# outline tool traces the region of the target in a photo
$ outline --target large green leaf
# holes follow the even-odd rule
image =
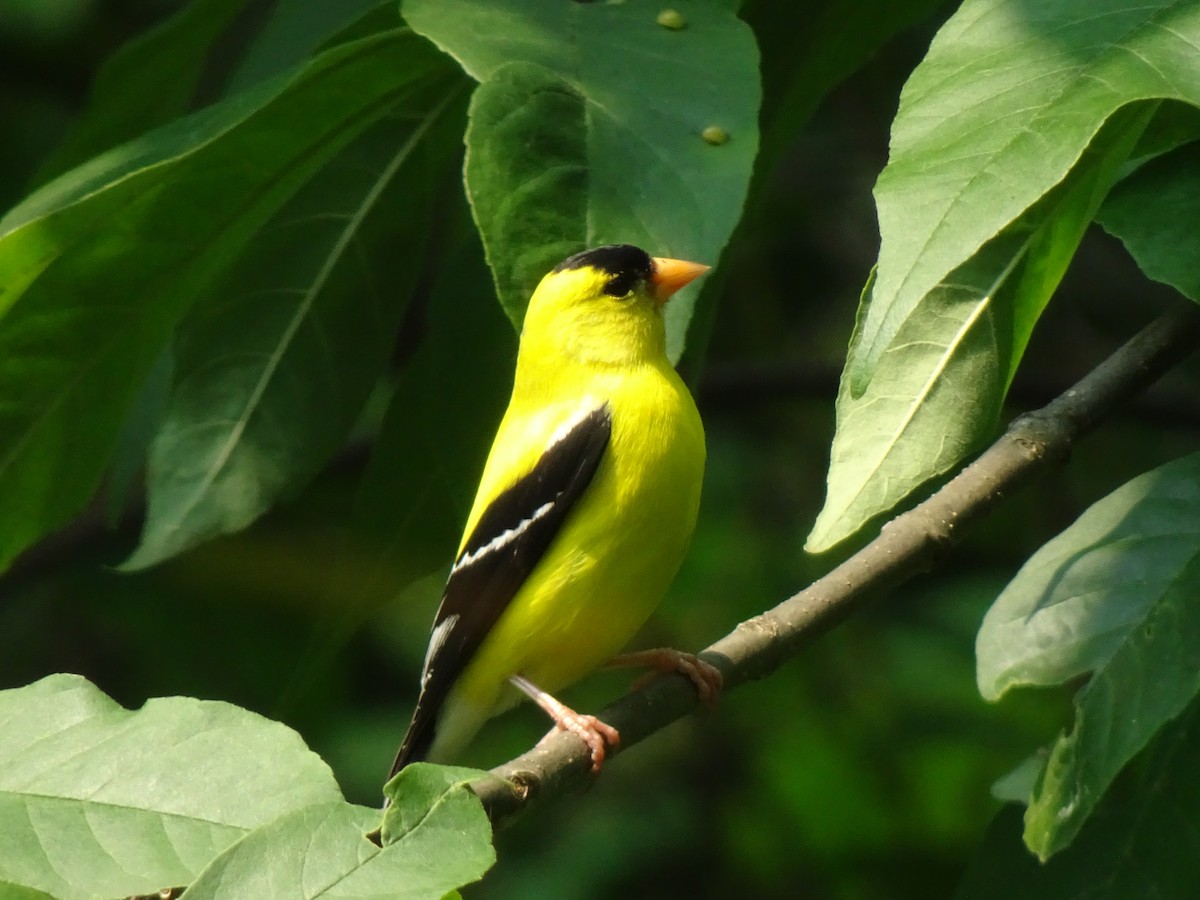
[[[106,517],[110,527],[116,527],[135,498],[140,496],[149,448],[158,432],[167,408],[173,381],[174,361],[173,347],[168,346],[151,368],[133,401],[122,425],[105,481],[104,494]]]
[[[128,405],[182,313],[236,257],[248,240],[314,172],[442,64],[436,54],[408,31],[395,31],[334,48],[292,76],[269,82],[115,150],[49,184],[0,221],[0,427],[0,505],[6,525],[0,535],[0,568],[31,541],[68,519],[91,496],[111,452]]]
[[[228,704],[184,698],[153,699],[138,711],[125,710],[79,676],[55,675],[20,689],[0,691],[0,880],[43,890],[62,900],[142,894],[189,882],[214,856],[247,832],[293,809],[341,799],[330,769],[290,729]]]
[[[948,277],[914,309],[880,359],[866,391],[855,395],[847,369],[836,400],[837,425],[831,455],[826,500],[806,544],[811,552],[823,551],[856,532],[865,522],[886,511],[931,478],[949,470],[992,435],[1005,394],[1036,321],[1058,283],[1104,195],[1138,141],[1156,108],[1148,103],[1113,116],[1062,184]],[[851,348],[857,347],[862,336],[862,310]]]
[[[356,491],[353,534],[340,557],[338,583],[344,586],[342,602],[327,609],[295,676],[287,702],[296,703],[325,670],[331,658],[365,620],[412,583],[450,565],[489,446],[511,387],[517,339],[495,300],[479,240],[456,178],[452,193],[444,193],[440,214],[430,225],[437,230],[431,242],[427,291],[420,292],[403,329],[402,346],[411,354],[402,368],[386,407],[365,473]],[[428,611],[417,616],[423,628],[437,601],[433,596]]]
[[[476,483],[511,388],[517,340],[495,303],[481,249],[461,196],[454,202],[452,233],[434,263],[435,275],[422,319],[421,339],[396,383],[356,499],[356,522],[362,536],[375,550],[375,563],[360,566],[363,612],[369,612],[408,583],[449,565],[471,503]]]
[[[115,53],[96,74],[87,109],[68,139],[39,170],[37,181],[41,182],[179,116],[191,107],[198,85],[207,66],[211,47],[247,5],[247,0],[194,0],[166,21],[138,37]]]
[[[378,564],[365,566],[361,572],[364,612],[374,608],[405,584],[450,564],[494,432],[511,388],[517,340],[493,300],[477,238],[461,240],[441,259],[425,316],[422,340],[399,377],[357,496],[357,521],[376,549]]]
[[[0,881],[0,896],[6,900],[60,900],[51,894],[33,888],[4,881]]]
[[[316,805],[290,813],[249,834],[214,860],[186,892],[190,898],[269,897],[273,900],[308,900],[312,898],[389,898],[393,900],[439,900],[458,888],[479,880],[495,861],[490,825],[478,799],[464,784],[487,773],[419,764],[404,770],[386,790],[391,801],[382,828],[382,849],[363,835],[379,824],[379,812],[342,803]]]
[[[1117,773],[1167,721],[1181,713],[1200,689],[1200,596],[1200,453],[1165,465],[1132,481],[1092,506],[1073,525],[1033,555],[987,613],[977,639],[978,677],[981,694],[995,700],[1013,686],[1058,684],[1090,671],[1092,679],[1077,693],[1075,726],[1055,742],[1026,816],[1026,842],[1044,858],[1070,843]]]
[[[154,564],[207,538],[243,528],[263,513],[283,494],[308,481],[343,443],[389,357],[403,310],[420,271],[446,145],[459,140],[461,116],[446,116],[453,94],[443,90],[425,95],[378,124],[319,174],[265,227],[214,293],[216,302],[202,304],[181,329],[176,360],[176,382],[162,427],[151,448],[148,475],[148,511],[141,544],[125,565],[133,569]],[[439,129],[438,140],[429,145],[432,128]]]
[[[1066,177],[1103,125],[1119,108],[1145,100],[1174,99],[1200,106],[1200,6],[1190,0],[1051,0],[1035,4],[998,0],[967,0],[936,36],[927,56],[906,84],[893,128],[890,159],[875,188],[882,241],[877,276],[849,367],[852,394],[863,394],[885,350],[893,344],[902,326],[934,290],[975,253]]]
[[[1135,142],[1162,98],[1200,106],[1200,60],[1192,50],[1200,40],[1200,7],[1183,0],[1136,5],[1126,0],[1055,0],[1034,6],[1001,0],[968,0],[941,30],[905,88],[893,129],[890,161],[875,186],[882,241],[877,270],[865,293],[839,398],[837,444],[829,475],[829,497],[807,546],[821,551],[844,539],[982,442],[991,431],[995,412],[1037,320],[1071,256],[1079,235],[1116,177],[1124,154],[1142,153]],[[962,345],[943,338],[983,329],[996,346],[990,352],[999,377],[971,385],[958,369]],[[955,328],[941,320],[963,311],[963,285],[980,294],[974,311]],[[895,353],[921,369],[896,378]],[[897,394],[914,386],[924,388],[913,396]]]
[[[753,34],[722,3],[697,1],[675,4],[687,27],[672,30],[655,22],[660,9],[643,4],[588,4],[541,0],[407,0],[403,13],[411,25],[455,57],[482,86],[472,105],[466,171],[469,194],[502,304],[515,324],[519,324],[530,293],[541,277],[570,250],[607,242],[633,242],[658,255],[672,255],[715,263],[741,212],[758,143],[757,114],[760,99]],[[669,351],[678,358],[696,290],[685,289],[668,307]],[[712,127],[728,137],[707,142],[701,134]]]
[[[1172,286],[1191,299],[1200,301],[1200,232],[1195,225],[1200,219],[1200,143],[1192,143],[1145,165],[1114,188],[1097,217],[1099,223],[1109,232],[1120,238],[1141,268],[1149,277]]]
[[[393,28],[401,24],[398,4],[393,0],[340,0],[336,3],[313,3],[309,0],[278,0],[273,5],[270,16],[240,61],[229,83],[230,92],[240,90],[302,63],[328,45],[329,39],[368,17],[374,11],[387,12],[380,17],[382,28]]]
[[[1194,704],[1185,717],[1167,727],[1107,794],[1072,845],[1047,861],[1041,863],[1020,843],[1021,821],[1019,809],[1009,806],[995,819],[955,895],[956,900],[1008,900],[1017,896],[1026,900],[1125,900],[1129,898],[1180,898],[1193,896],[1200,868],[1200,832],[1194,826],[1194,811],[1200,807],[1200,709]]]

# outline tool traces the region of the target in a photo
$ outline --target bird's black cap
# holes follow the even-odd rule
[[[554,272],[566,271],[590,266],[613,275],[604,289],[605,293],[615,296],[625,296],[638,281],[648,281],[653,273],[653,261],[647,252],[637,247],[625,244],[613,244],[582,251],[568,258],[554,268]]]

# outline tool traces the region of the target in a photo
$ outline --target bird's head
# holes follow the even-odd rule
[[[621,365],[665,358],[665,337],[662,308],[671,295],[710,268],[706,265],[667,258],[656,258],[631,245],[606,245],[573,255],[548,272],[535,291],[527,309],[522,336],[523,345],[535,342],[542,352],[556,352],[589,362]]]

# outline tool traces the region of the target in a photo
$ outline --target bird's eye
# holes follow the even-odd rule
[[[637,278],[637,273],[630,271],[626,271],[617,274],[608,281],[603,288],[603,293],[619,298],[629,295],[635,285]]]

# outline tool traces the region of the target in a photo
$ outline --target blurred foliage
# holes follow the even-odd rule
[[[770,679],[732,694],[708,717],[680,723],[620,758],[586,795],[556,801],[497,835],[499,864],[467,897],[701,897],[924,898],[950,895],[999,807],[987,788],[1070,720],[1069,693],[1055,688],[986,705],[975,688],[973,640],[985,610],[1024,559],[1095,500],[1141,471],[1196,447],[1200,424],[1191,390],[1200,368],[1193,360],[1081,445],[1065,473],[1029,488],[967,539],[944,568],[913,583],[831,633]],[[366,454],[352,442],[311,486],[238,535],[216,539],[148,572],[122,575],[112,570],[138,543],[133,516],[105,531],[103,502],[26,555],[0,584],[0,686],[25,684],[53,671],[81,673],[127,707],[170,693],[225,700],[286,721],[332,766],[348,800],[373,806],[413,702],[441,573],[415,583],[352,637],[333,663],[323,664],[330,617],[360,604],[361,571],[378,572],[380,535],[362,534],[353,497]],[[859,293],[879,248],[870,188],[887,159],[888,131],[902,85],[939,24],[928,20],[890,43],[828,96],[805,126],[779,143],[778,164],[761,178],[760,201],[728,251],[697,394],[710,441],[704,500],[693,549],[664,606],[638,643],[698,647],[806,585],[831,559],[804,555],[802,546],[823,499],[835,395]],[[163,0],[0,2],[0,118],[17,125],[0,147],[0,206],[17,201],[84,104],[88,80],[102,59],[173,6]],[[1146,281],[1116,241],[1093,229],[1033,337],[1004,415],[1041,404],[1081,375],[1174,295]],[[537,712],[523,708],[491,724],[463,763],[487,767],[524,750],[545,728]],[[590,709],[623,690],[628,676],[601,672],[567,696]],[[383,396],[363,416],[368,429],[382,418]],[[481,271],[472,283],[481,296],[492,289]]]

